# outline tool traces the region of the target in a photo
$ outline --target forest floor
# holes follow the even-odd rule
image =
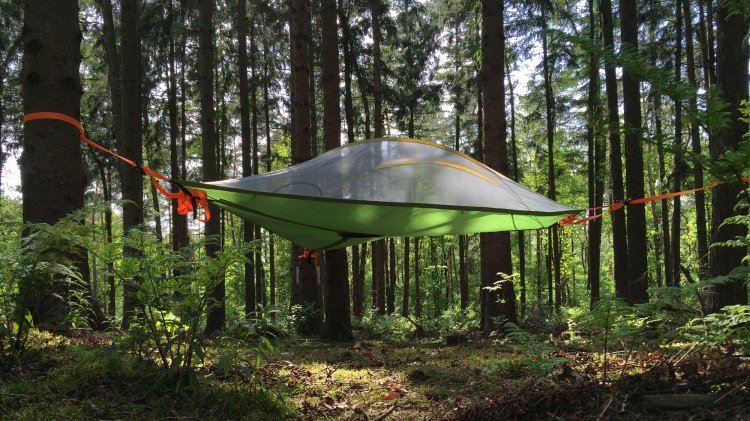
[[[519,347],[478,339],[453,347],[436,340],[397,344],[378,341],[334,343],[311,340],[277,340],[275,352],[250,376],[238,369],[222,370],[211,360],[198,370],[202,380],[196,388],[178,390],[151,367],[131,355],[116,351],[105,334],[91,333],[65,337],[39,333],[21,359],[4,361],[0,371],[0,419],[305,419],[404,420],[431,419],[750,419],[750,361],[727,349],[711,354],[699,353],[693,346],[681,345],[655,350],[632,348],[607,354],[607,381],[604,377],[603,354],[580,346],[557,344],[551,353],[533,344]]]

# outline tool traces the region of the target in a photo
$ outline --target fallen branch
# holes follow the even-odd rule
[[[381,421],[388,417],[390,414],[394,412],[396,408],[396,404],[394,404],[385,412],[377,417],[372,419],[371,421]]]

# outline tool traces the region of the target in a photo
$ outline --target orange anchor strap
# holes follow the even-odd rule
[[[559,222],[559,226],[578,225],[583,224],[599,218],[603,216],[605,212],[611,212],[616,211],[622,208],[626,205],[640,204],[678,197],[684,195],[712,189],[719,185],[725,183],[722,181],[718,181],[706,186],[674,192],[670,192],[658,195],[624,201],[587,209],[587,216],[582,218],[578,218],[578,214],[572,214],[563,219]],[[750,177],[740,177],[739,180],[745,183],[750,183]],[[594,213],[599,210],[602,212]]]
[[[315,267],[319,266],[319,252],[311,249],[305,248],[302,253],[298,257],[298,259],[303,260],[308,260],[308,262],[314,263]]]
[[[140,169],[144,174],[149,176],[154,187],[163,195],[169,199],[173,200],[177,200],[177,210],[180,215],[186,215],[193,211],[195,215],[195,219],[202,222],[208,221],[211,217],[206,193],[201,190],[191,188],[187,188],[161,173],[150,168],[142,165],[94,142],[87,138],[80,122],[74,118],[65,114],[53,112],[36,112],[24,115],[23,120],[24,124],[36,120],[55,120],[65,122],[77,128],[80,134],[80,141],[85,143],[91,147],[115,157],[133,168]],[[174,183],[179,188],[178,192],[173,193],[164,188],[157,180]],[[204,218],[199,217],[197,213],[198,208],[203,208]]]

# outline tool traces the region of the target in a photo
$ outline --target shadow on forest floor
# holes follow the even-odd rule
[[[263,368],[271,378],[281,378],[288,387],[303,418],[376,419],[387,414],[389,419],[459,419],[474,420],[497,419],[702,419],[746,419],[750,411],[750,360],[725,354],[699,355],[691,348],[675,350],[668,356],[660,352],[615,353],[608,356],[609,377],[618,380],[603,382],[601,354],[561,348],[551,357],[560,364],[546,375],[527,369],[535,366],[511,363],[537,357],[492,342],[475,340],[456,347],[448,347],[438,342],[417,342],[405,344],[392,344],[376,341],[337,343],[298,340],[279,342],[274,359]]]
[[[512,419],[747,419],[750,412],[750,361],[726,349],[706,356],[689,346],[665,349],[609,353],[607,381],[605,383],[601,353],[562,345],[545,355],[489,341],[475,340],[452,348],[434,340],[395,344],[376,341],[333,343],[311,340],[277,340],[275,353],[252,375],[235,369],[219,370],[214,359],[198,370],[202,377],[197,389],[179,391],[152,367],[133,356],[114,351],[107,336],[96,332],[72,339],[40,333],[21,361],[2,361],[0,368],[0,417],[22,419],[140,419],[168,418],[185,419],[336,419],[372,420],[461,419],[467,420]]]

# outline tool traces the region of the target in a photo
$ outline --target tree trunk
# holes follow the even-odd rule
[[[257,102],[257,90],[258,86],[257,67],[257,43],[255,22],[254,19],[250,26],[250,62],[249,62],[251,74],[250,85],[250,107],[252,114],[251,128],[252,140],[251,165],[252,175],[259,175],[259,155],[260,153],[258,144],[259,130],[259,110]],[[255,295],[256,305],[265,303],[265,288],[262,257],[263,238],[261,234],[261,229],[259,225],[253,224],[253,237],[258,243],[258,249],[254,252],[253,260],[255,284]]]
[[[389,314],[393,314],[395,311],[395,292],[397,280],[397,272],[396,249],[395,241],[392,237],[389,240],[389,283],[390,285],[388,289],[388,304]]]
[[[316,88],[315,70],[315,56],[317,52],[316,43],[316,33],[313,24],[312,15],[310,16],[311,26],[311,35],[309,39],[309,53],[308,57],[310,70],[309,75],[310,81],[309,85],[310,95],[310,110],[311,138],[311,156],[314,157],[318,155],[318,124]]]
[[[361,318],[363,309],[362,283],[359,277],[360,267],[359,269],[360,258],[359,256],[360,248],[359,244],[352,247],[352,295],[351,299],[352,303],[352,310],[354,317]]]
[[[699,263],[698,278],[704,280],[708,267],[708,237],[706,225],[706,211],[705,194],[702,190],[695,193],[697,250]],[[693,42],[693,30],[691,9],[689,0],[683,0],[686,47],[686,69],[688,82],[697,89],[695,70],[695,62]],[[691,148],[693,155],[693,172],[694,188],[702,187],[704,183],[701,140],[698,121],[691,118],[690,130]],[[696,99],[693,95],[689,101],[690,112],[699,113]]]
[[[122,108],[120,66],[119,54],[117,50],[116,35],[111,0],[102,0],[100,4],[103,20],[104,43],[108,69],[107,79],[110,92],[113,116],[113,132],[116,145],[121,145],[122,137]],[[111,185],[103,164],[97,160],[103,187],[104,200],[108,203],[105,213],[105,225],[107,244],[111,243],[113,239],[112,232],[112,213],[111,202],[112,198]],[[108,290],[108,303],[107,308],[109,317],[114,319],[116,310],[116,287],[113,269],[113,264],[109,261],[107,278]]]
[[[601,111],[600,103],[599,60],[595,53],[591,52],[589,57],[588,118],[587,125],[588,157],[589,161],[588,170],[589,207],[599,208],[603,203],[604,177],[604,149],[597,132],[597,124]],[[588,267],[587,274],[590,291],[590,307],[594,307],[600,298],[601,247],[602,223],[601,218],[589,221],[588,246]],[[589,24],[589,41],[596,42],[596,18],[593,0],[588,0]],[[602,211],[596,210],[597,215]]]
[[[311,144],[312,140],[311,117],[312,108],[310,94],[310,55],[311,21],[309,0],[292,0],[290,4],[291,27],[291,53],[293,126],[292,147],[292,165],[304,162],[312,158]],[[311,309],[312,313],[308,331],[303,333],[316,334],[321,332],[323,319],[318,315],[321,308],[321,299],[316,270],[313,265],[305,264],[296,258],[303,253],[303,248],[299,245],[292,245],[293,274],[299,271],[299,275],[294,277],[292,283],[292,305],[300,305]]]
[[[543,62],[545,97],[546,119],[546,128],[548,155],[548,171],[549,197],[552,201],[556,200],[556,174],[554,160],[554,134],[555,128],[554,117],[554,96],[552,88],[551,75],[552,69],[550,68],[548,51],[547,36],[547,22],[545,13],[543,11],[542,18],[544,23],[542,36]],[[555,293],[554,304],[555,311],[560,311],[562,300],[562,288],[560,268],[560,249],[558,228],[556,224],[551,228],[552,236],[552,260],[554,272],[554,289]]]
[[[351,28],[349,22],[349,14],[344,5],[344,0],[340,0],[338,7],[339,19],[342,30],[342,48],[344,63],[344,101],[345,115],[347,130],[347,139],[348,143],[353,143],[355,139],[354,123],[355,125],[352,86],[353,59],[351,49]]]
[[[218,180],[217,151],[217,146],[214,104],[214,81],[213,14],[214,4],[213,0],[199,0],[199,47],[198,51],[199,79],[199,91],[201,100],[200,119],[202,142],[203,176],[204,181]],[[207,316],[205,332],[210,334],[223,329],[226,317],[225,306],[225,284],[223,278],[215,281],[216,285],[212,289],[207,307]],[[219,237],[220,231],[220,220],[217,216],[205,222],[205,235]],[[207,258],[214,258],[219,250],[218,237],[213,241],[207,242],[205,247]],[[211,213],[218,216],[219,212],[215,205],[209,204]]]
[[[680,274],[681,248],[681,198],[676,196],[673,200],[673,210],[671,232],[672,230],[671,243],[671,262],[666,262],[672,266],[672,277],[665,280],[666,286],[679,286]],[[674,157],[673,180],[673,187],[672,191],[677,192],[682,189],[682,102],[675,98],[674,105]],[[675,82],[679,83],[681,79],[682,53],[682,10],[679,0],[675,1],[675,11],[676,15],[675,24],[675,30],[676,38],[675,42],[674,71]]]
[[[250,110],[248,72],[247,35],[247,0],[238,0],[237,30],[238,46],[238,57],[240,113],[242,177],[247,177],[252,175],[250,119]],[[250,317],[257,310],[256,301],[253,257],[255,253],[251,252],[246,255],[247,260],[244,265],[244,308],[246,317]],[[253,227],[251,222],[243,221],[243,242],[253,242]]]
[[[665,281],[673,278],[671,260],[672,262],[671,251],[669,212],[668,200],[660,200],[661,238],[661,242],[663,250],[664,274]],[[661,97],[657,94],[654,98],[654,115],[655,131],[657,147],[657,156],[660,184],[662,187],[662,193],[667,193],[667,178],[665,166],[665,159],[662,123],[659,110],[661,109]]]
[[[264,110],[266,138],[266,172],[272,172],[273,159],[271,146],[272,144],[270,118],[269,80],[268,61],[269,63],[268,40],[264,41],[263,57],[264,79]],[[270,305],[273,306],[276,304],[276,284],[275,261],[275,247],[274,234],[268,231],[269,288],[269,297]],[[266,305],[265,295],[264,297],[263,304]],[[272,313],[272,317],[275,317],[275,313]]]
[[[140,59],[140,40],[138,30],[138,0],[122,1],[121,18],[121,33],[122,55],[121,66],[122,132],[121,155],[136,162],[142,162],[141,117],[141,87],[140,74],[141,70]],[[121,162],[119,167],[122,186],[122,198],[134,203],[123,205],[123,233],[127,234],[130,230],[143,224],[144,220],[143,180],[142,174]],[[122,328],[128,328],[130,319],[135,309],[136,301],[135,294],[138,288],[133,284],[141,281],[137,278],[125,284],[124,288]],[[123,251],[126,256],[138,256],[141,251],[125,246]]]
[[[482,0],[482,62],[480,82],[482,84],[484,121],[483,130],[485,163],[501,173],[507,174],[507,156],[504,83],[505,37],[503,23],[504,1]],[[509,322],[517,323],[516,312],[516,301],[512,282],[502,279],[498,274],[512,275],[511,249],[509,232],[482,234],[481,241],[486,244],[482,259],[482,287],[500,286],[496,290],[488,291],[485,298],[484,331],[486,336],[496,328],[494,321],[498,316],[502,316]]]
[[[619,105],[617,83],[616,68],[614,63],[605,62],[605,87],[607,99],[608,119],[608,138],[610,149],[610,155],[609,159],[610,165],[612,200],[616,202],[623,202],[624,196],[622,158],[622,151],[620,135]],[[625,212],[621,211],[611,212],[612,224],[612,233],[615,292],[617,297],[625,299],[628,291],[627,271],[628,267],[628,250],[626,232]],[[603,41],[607,49],[614,51],[613,21],[611,0],[600,0],[600,9]]]
[[[170,32],[169,49],[168,101],[169,123],[170,151],[170,174],[171,178],[176,180],[185,178],[187,174],[182,174],[180,170],[178,145],[179,131],[178,120],[177,97],[176,63],[175,40],[173,32]],[[172,249],[176,251],[188,245],[187,215],[180,215],[177,211],[177,201],[172,201]],[[169,1],[169,18],[173,28],[176,24],[173,1]],[[175,186],[173,192],[180,190]]]
[[[748,101],[748,58],[743,40],[749,23],[738,13],[731,13],[726,3],[722,1],[717,12],[717,83],[728,106],[730,124],[718,130],[710,145],[711,158],[714,162],[724,153],[736,150],[748,130],[748,123],[742,120],[740,109],[743,100]],[[719,185],[713,190],[711,235],[712,243],[723,242],[747,235],[747,229],[741,225],[723,223],[727,218],[736,215],[735,208],[740,194],[744,186],[736,182]],[[747,254],[746,247],[722,247],[711,247],[709,277],[715,277],[725,275],[740,265]],[[726,305],[747,304],[747,284],[740,278],[715,287],[712,305],[712,310],[717,311]]]
[[[632,70],[625,66],[623,71],[624,137],[625,145],[626,187],[629,198],[644,198],[644,182],[643,159],[641,136],[640,84],[631,74]],[[626,206],[627,216],[626,225],[627,229],[628,283],[627,301],[632,304],[648,302],[647,288],[649,283],[648,274],[647,245],[645,210],[644,204]],[[621,40],[621,50],[633,54],[638,54],[637,11],[637,6],[635,2],[626,0],[620,0]]]
[[[341,125],[340,90],[337,13],[336,0],[321,0],[322,58],[323,121],[324,137],[324,144],[326,151],[334,149],[340,146]],[[324,337],[333,340],[353,340],[350,313],[348,261],[345,249],[326,251],[325,256],[326,284],[324,289],[325,295],[325,326]]]
[[[520,183],[521,177],[518,160],[518,149],[516,139],[516,127],[514,86],[511,77],[509,63],[506,63],[506,69],[509,91],[511,117],[510,121],[511,141],[511,146],[513,170],[513,180]],[[520,304],[520,316],[522,320],[525,317],[526,311],[527,289],[526,284],[526,276],[525,235],[525,231],[518,231],[517,234],[519,261]],[[464,255],[465,251],[461,249],[462,240],[459,240],[459,258],[461,270],[461,283],[467,282],[464,264]],[[462,306],[463,304],[463,294],[462,296]]]
[[[414,316],[418,321],[421,317],[421,294],[420,281],[419,258],[420,251],[419,242],[420,238],[415,236],[414,241]]]
[[[410,239],[405,237],[403,240],[404,247],[403,266],[403,286],[402,307],[401,314],[404,318],[409,316],[409,305],[410,283]]]
[[[81,34],[78,22],[78,4],[74,1],[45,2],[30,0],[25,3],[23,36],[22,89],[24,113],[49,111],[62,113],[79,120],[81,89],[79,71],[81,59],[80,46]],[[78,132],[76,128],[64,122],[49,120],[36,120],[23,125],[23,151],[20,159],[22,188],[22,210],[24,222],[54,224],[70,213],[83,207],[84,195],[84,179]],[[34,285],[21,285],[22,290],[39,298],[28,305],[36,327],[47,328],[57,328],[63,324],[66,314],[66,301],[58,299],[56,295],[67,298],[70,288],[64,281],[57,281],[44,291],[34,291]],[[88,267],[86,252],[76,256],[70,256],[84,276]]]
[[[371,0],[370,5],[371,10],[373,41],[373,85],[374,111],[374,137],[379,138],[383,137],[384,131],[384,122],[382,112],[382,103],[383,99],[382,84],[382,79],[383,65],[381,57],[381,50],[380,45],[382,40],[381,27],[381,11],[382,5],[380,0]],[[387,258],[385,240],[378,240],[373,243],[373,267],[377,266],[377,270],[373,270],[373,279],[376,284],[377,295],[375,300],[378,314],[385,314],[386,298],[385,294],[386,284],[385,261]]]

